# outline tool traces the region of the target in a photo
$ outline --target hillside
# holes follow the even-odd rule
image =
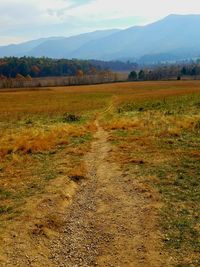
[[[39,45],[30,50],[28,53],[29,56],[39,57],[43,56],[57,58],[72,58],[74,51],[79,49],[83,46],[88,44],[90,41],[94,41],[98,42],[99,40],[104,38],[114,33],[118,32],[118,30],[107,30],[105,31],[96,31],[91,33],[87,33],[79,35],[66,38],[52,40],[52,39],[48,40],[45,42],[43,42]],[[73,58],[77,58],[76,56]]]
[[[155,60],[157,61],[162,60],[164,53],[165,55],[164,60],[173,60],[197,57],[200,55],[200,34],[199,30],[200,24],[200,16],[194,15],[188,16],[170,15],[162,20],[146,26],[140,27],[134,27],[124,30],[102,39],[99,42],[93,41],[77,50],[73,53],[72,57],[85,58],[94,58],[107,60],[118,59],[130,59],[139,60],[146,56],[151,56],[151,62]]]
[[[41,57],[43,56],[55,58],[72,58],[85,59],[108,60],[129,60],[136,61],[140,63],[153,63],[161,61],[172,61],[188,59],[194,59],[200,57],[200,34],[199,30],[200,26],[200,15],[171,15],[163,19],[154,23],[144,26],[136,26],[123,30],[114,30],[98,31],[65,38],[51,38],[35,40],[17,45],[4,46],[0,47],[0,56],[28,56]]]
[[[43,38],[36,40],[34,40],[19,44],[13,44],[6,46],[0,46],[0,57],[5,57],[14,56],[18,57],[27,56],[42,57],[44,56],[52,58],[71,58],[71,53],[85,44],[93,40],[98,40],[105,37],[109,35],[117,32],[119,30],[106,30],[104,31],[96,31],[91,33],[87,33],[65,38],[66,37],[57,37]]]
[[[13,44],[6,46],[0,46],[0,57],[4,57],[17,56],[17,57],[24,56],[28,55],[28,54],[32,49],[36,48],[42,44],[43,43],[45,43],[51,40],[58,40],[60,41],[64,38],[62,37],[51,37],[49,38],[42,38],[35,40],[30,41],[19,44]]]

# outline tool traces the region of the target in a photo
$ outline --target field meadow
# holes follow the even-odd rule
[[[162,242],[163,250],[173,258],[173,267],[199,266],[199,204],[200,193],[199,189],[200,167],[200,81],[172,81],[168,82],[139,82],[50,88],[22,89],[1,89],[0,94],[0,248],[0,266],[19,266],[20,259],[26,254],[30,257],[35,258],[42,255],[43,263],[50,267],[48,248],[52,239],[58,235],[63,224],[62,216],[66,209],[73,201],[74,196],[81,186],[81,181],[87,178],[87,171],[84,160],[85,155],[89,152],[97,129],[95,122],[98,116],[101,127],[109,134],[109,141],[112,147],[109,160],[117,163],[125,174],[137,178],[141,185],[141,194],[145,193],[146,186],[152,188],[152,193],[148,198],[157,199],[155,208],[158,215],[156,225],[162,235]]]

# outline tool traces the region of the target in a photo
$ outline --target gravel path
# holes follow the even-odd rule
[[[111,147],[108,141],[108,133],[103,130],[99,125],[97,120],[97,130],[92,147],[91,152],[86,155],[85,160],[88,172],[88,179],[81,184],[80,189],[76,195],[71,206],[68,209],[65,218],[65,226],[59,239],[52,242],[51,251],[51,259],[56,266],[76,267],[77,266],[85,267],[90,266],[106,266],[110,267],[135,266],[168,266],[162,254],[159,250],[159,237],[155,225],[155,209],[152,208],[152,200],[141,189],[141,184],[135,179],[127,174],[123,174],[117,165],[108,161]]]

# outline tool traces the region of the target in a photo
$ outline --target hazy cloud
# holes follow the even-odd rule
[[[85,5],[91,2],[95,2],[95,0],[72,0],[71,3],[72,1],[72,6],[70,7],[75,7]]]

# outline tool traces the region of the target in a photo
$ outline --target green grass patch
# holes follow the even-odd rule
[[[13,208],[10,206],[0,206],[0,215],[7,214],[11,212],[12,212]]]
[[[158,100],[149,100],[125,103],[116,108],[118,113],[135,112],[155,111],[162,111],[167,115],[172,116],[176,114],[182,114],[186,112],[186,110],[193,109],[197,113],[200,108],[199,104],[200,102],[200,94],[190,94],[192,95],[187,95],[172,97],[162,98]]]
[[[138,164],[136,169],[135,165],[128,162],[123,163],[123,169],[139,177],[144,177],[144,181],[148,183],[158,191],[164,204],[160,211],[160,217],[158,224],[163,234],[163,244],[165,249],[175,258],[178,264],[174,266],[200,266],[198,255],[200,248],[200,237],[199,233],[200,217],[200,136],[200,125],[199,121],[195,122],[195,127],[178,128],[179,132],[174,134],[167,130],[174,127],[173,122],[180,122],[193,116],[199,115],[200,110],[200,93],[196,94],[183,96],[165,98],[157,100],[148,100],[129,103],[125,103],[116,108],[116,114],[113,113],[111,119],[120,117],[126,119],[135,118],[143,120],[143,131],[140,129],[117,130],[111,131],[111,142],[116,148],[123,143],[128,145],[124,150],[120,148],[120,153],[127,157],[131,156],[136,159],[144,159],[145,164]],[[142,144],[142,138],[133,139],[133,148],[131,148],[130,137],[135,136],[142,137],[143,132],[145,132],[145,136],[151,139],[151,144],[147,143]],[[156,179],[148,180],[145,177],[156,177]]]
[[[70,143],[72,143],[74,145],[78,145],[86,143],[91,141],[92,139],[92,135],[93,134],[89,133],[82,136],[78,137],[77,136],[73,137],[70,138]]]
[[[0,200],[4,200],[11,197],[13,194],[12,192],[5,190],[2,188],[0,188]]]

